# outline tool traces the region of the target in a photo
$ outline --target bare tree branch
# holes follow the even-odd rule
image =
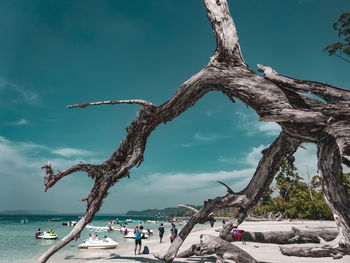
[[[94,102],[82,104],[70,105],[66,107],[69,108],[73,108],[78,107],[83,108],[88,106],[92,106],[108,104],[137,104],[141,106],[150,107],[148,106],[156,107],[156,105],[144,100],[134,99],[136,100],[126,100],[112,101],[108,101]]]
[[[350,102],[350,91],[333,86],[326,83],[310,81],[299,80],[284,76],[280,75],[274,70],[270,67],[262,65],[258,65],[258,70],[263,73],[264,77],[269,80],[273,82],[279,86],[292,89],[298,92],[310,93],[320,97],[329,103]]]
[[[65,176],[66,176],[72,173],[80,171],[84,171],[88,173],[99,167],[94,165],[88,164],[79,163],[69,168],[64,171],[57,173],[59,174],[54,174],[54,173],[51,167],[51,163],[49,162],[41,168],[46,170],[46,175],[44,179],[45,191],[45,192],[51,187],[58,181]]]
[[[178,204],[179,207],[181,207],[191,210],[196,213],[199,211],[199,210],[191,206],[186,205]]]
[[[224,183],[220,181],[216,181],[219,183],[224,186],[227,190],[228,193],[231,194],[235,194],[235,193],[229,186]]]

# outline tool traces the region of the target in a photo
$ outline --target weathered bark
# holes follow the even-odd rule
[[[302,247],[304,248],[296,247],[280,247],[281,253],[284,255],[288,256],[307,257],[314,257],[312,258],[321,257],[332,257],[336,259],[342,258],[345,253],[346,255],[346,251],[339,247],[321,246],[323,247],[312,246],[314,247]]]
[[[225,238],[225,242],[257,242],[262,243],[285,244],[322,243],[332,241],[337,237],[338,231],[321,229],[322,230],[309,231],[292,228],[292,231],[280,231],[258,232],[250,232],[244,231],[241,236],[239,241],[235,240],[231,234]],[[282,253],[289,256],[302,256],[306,257],[311,255],[315,255],[315,257],[330,256],[334,257],[335,256],[340,257],[344,252],[344,250],[340,248],[335,248],[335,250],[331,250],[328,244],[326,246],[320,247],[305,248],[283,247],[280,248]],[[205,255],[201,252],[203,246],[215,247],[215,244],[221,244],[223,239],[220,240],[211,238],[209,243],[206,243],[204,239],[200,244],[194,244],[189,248],[177,254],[176,258],[186,258],[197,255]],[[235,247],[230,250],[230,254],[234,256],[229,259],[238,260],[237,257],[242,252]],[[207,250],[205,254],[218,254],[223,258],[223,255],[228,251],[211,251],[211,253]],[[236,261],[240,263],[244,261]]]
[[[350,202],[349,195],[343,181],[342,174],[341,158],[338,146],[333,136],[326,133],[318,144],[318,158],[319,176],[321,180],[323,192],[326,200],[333,213],[335,221],[337,224],[339,232],[339,246],[347,248],[350,252]]]
[[[83,171],[94,180],[94,185],[89,195],[82,200],[87,201],[87,207],[85,215],[68,236],[51,248],[41,257],[40,262],[44,262],[56,251],[73,239],[78,238],[85,225],[89,223],[100,207],[103,199],[107,196],[108,189],[124,177],[129,177],[129,169],[143,162],[143,155],[148,137],[158,125],[172,120],[191,107],[209,91],[221,91],[232,101],[236,98],[254,109],[262,121],[275,121],[282,127],[283,132],[264,154],[249,185],[239,193],[230,192],[225,196],[207,201],[182,230],[170,247],[166,257],[161,257],[168,262],[172,261],[181,245],[196,223],[208,221],[208,215],[217,207],[241,207],[238,217],[228,222],[221,232],[220,237],[225,238],[232,229],[240,223],[262,194],[273,178],[283,160],[294,153],[300,142],[310,142],[317,143],[319,147],[319,165],[322,177],[323,191],[335,215],[341,234],[341,245],[346,247],[350,245],[349,196],[343,194],[343,190],[334,198],[329,194],[336,192],[343,182],[339,179],[341,158],[346,163],[346,156],[350,156],[350,92],[324,83],[298,80],[279,75],[269,67],[259,65],[259,69],[264,75],[263,79],[247,66],[243,59],[234,22],[230,14],[226,0],[204,0],[209,20],[216,38],[217,47],[207,66],[184,83],[176,92],[170,100],[159,106],[143,100],[109,101],[74,105],[70,107],[83,107],[95,105],[124,103],[141,105],[141,109],[138,116],[127,128],[127,136],[121,143],[119,147],[104,164],[96,165],[79,163],[64,171],[54,174],[50,164],[46,165],[45,190],[49,189],[62,178],[74,172]],[[302,92],[313,93],[325,101],[320,101],[303,96]],[[325,134],[331,135],[332,145],[327,147]]]
[[[285,244],[306,243],[319,243],[323,240],[328,241],[334,240],[338,235],[338,231],[324,230],[319,230],[311,231],[301,230],[293,228],[291,231],[280,231],[258,232],[251,232],[243,231],[241,236],[241,240],[245,242],[273,243],[276,244]],[[235,240],[232,234],[224,239],[230,242],[234,242]]]
[[[249,254],[243,250],[234,245],[227,241],[223,240],[219,238],[208,235],[201,235],[201,240],[200,244],[196,244],[191,247],[191,252],[195,255],[199,256],[210,255],[214,254],[218,257],[216,262],[224,262],[223,257],[224,259],[224,254],[229,254],[231,255],[230,259],[232,259],[236,262],[245,263],[258,263],[258,261]],[[188,256],[183,254],[182,256]]]
[[[319,140],[318,147],[318,158],[319,176],[321,180],[323,192],[327,203],[332,211],[335,221],[337,224],[339,232],[337,239],[338,242],[332,246],[315,247],[297,248],[294,247],[290,248],[281,248],[282,253],[289,256],[318,257],[341,257],[344,255],[350,254],[350,206],[349,195],[342,180],[342,169],[341,164],[342,160],[339,149],[335,139],[332,135],[325,133],[323,137]]]

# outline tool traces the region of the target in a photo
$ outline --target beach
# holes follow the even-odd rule
[[[156,236],[149,240],[142,240],[142,248],[145,244],[149,248],[150,254],[134,255],[134,247],[133,242],[118,248],[110,250],[81,250],[69,255],[55,255],[48,262],[71,263],[77,263],[88,262],[92,263],[113,262],[161,262],[152,255],[152,253],[165,253],[170,244],[168,232],[163,239],[164,243],[159,243],[159,239]],[[350,262],[350,256],[346,256],[340,259],[324,258],[315,258],[293,257],[281,255],[279,247],[283,245],[248,242],[244,245],[239,241],[233,243],[249,253],[254,257],[261,262],[276,263],[291,263],[295,262],[302,263],[307,263],[311,262],[324,263],[332,262],[343,263]],[[336,224],[332,221],[301,221],[282,221],[276,222],[272,221],[252,222],[243,222],[238,228],[247,231],[262,232],[271,231],[288,231],[295,227],[301,230],[306,229],[310,230],[323,229],[336,229]],[[180,252],[188,248],[195,243],[199,243],[200,234],[207,234],[217,236],[222,224],[218,223],[212,228],[208,225],[200,226],[191,232],[180,249]],[[204,257],[176,258],[173,262],[215,262],[215,256],[206,256]],[[292,246],[315,246],[315,244],[302,244]],[[225,260],[225,262],[234,262],[230,260]]]

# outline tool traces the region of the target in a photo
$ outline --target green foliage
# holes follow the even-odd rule
[[[333,25],[333,29],[337,31],[339,40],[339,42],[334,43],[327,45],[324,49],[324,51],[328,53],[330,55],[334,55],[339,57],[345,61],[349,63],[350,63],[350,60],[347,59],[343,57],[343,55],[350,56],[350,13],[343,13]]]
[[[182,207],[170,207],[172,208],[156,209],[148,209],[140,211],[137,211],[131,210],[126,213],[127,216],[144,216],[155,217],[158,215],[162,215],[162,217],[181,217],[192,216],[194,212],[190,210]],[[189,205],[197,209],[201,209],[201,206]]]
[[[325,201],[323,195],[320,191],[320,187],[321,185],[318,176],[314,176],[311,181],[310,185],[307,183],[298,175],[297,170],[293,164],[285,162],[282,165],[280,170],[275,179],[276,183],[275,187],[270,187],[253,210],[253,215],[264,216],[270,212],[276,213],[280,211],[282,212],[284,217],[300,219],[332,219],[332,214]]]
[[[343,178],[344,184],[349,194],[350,194],[350,173],[343,173]]]

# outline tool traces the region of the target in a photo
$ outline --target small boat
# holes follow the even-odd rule
[[[110,226],[98,226],[88,225],[85,227],[88,231],[99,232],[115,231],[119,229],[114,228],[116,227]]]
[[[94,248],[105,249],[109,249],[116,248],[119,244],[110,238],[106,237],[104,239],[100,240],[96,237],[92,238],[91,236],[90,238],[86,239],[82,244],[78,245],[78,248],[83,249]]]
[[[61,219],[59,218],[51,218],[47,220],[50,222],[61,221]]]
[[[25,224],[29,222],[27,218],[22,218],[21,220],[21,224]]]
[[[75,221],[70,221],[68,222],[63,222],[62,225],[69,226],[74,226],[78,223]]]
[[[156,224],[159,222],[155,220],[148,220],[145,222],[152,224]]]
[[[124,220],[128,223],[130,223],[134,221],[131,219],[128,219]]]
[[[41,239],[57,239],[57,234],[54,232],[44,232],[40,233],[37,237],[36,235],[36,238]]]

